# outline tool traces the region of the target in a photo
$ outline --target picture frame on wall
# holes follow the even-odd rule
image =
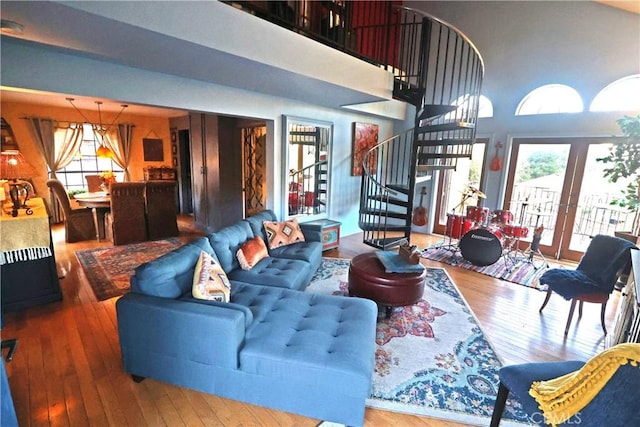
[[[363,173],[363,164],[362,164],[365,154],[378,143],[379,127],[377,124],[373,124],[354,122],[353,125],[353,130],[352,169],[352,176],[361,176]],[[367,168],[370,173],[374,173],[377,167],[377,157],[375,155],[368,161]]]
[[[144,161],[164,161],[163,144],[163,140],[158,138],[143,138],[143,151]]]

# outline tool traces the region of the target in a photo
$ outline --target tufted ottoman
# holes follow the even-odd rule
[[[348,289],[350,295],[370,299],[385,307],[387,318],[391,315],[392,307],[410,305],[414,304],[423,297],[426,269],[419,273],[387,273],[375,253],[367,253],[358,255],[352,259],[349,271],[349,278]]]

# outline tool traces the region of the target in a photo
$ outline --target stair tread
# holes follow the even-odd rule
[[[391,197],[384,197],[380,195],[376,195],[378,196],[369,196],[369,199],[382,202],[393,204],[399,206],[403,206],[407,207],[408,206],[408,202],[403,200]]]
[[[392,238],[376,239],[364,239],[363,243],[373,247],[385,250],[404,244],[408,244],[408,239],[405,237],[390,237]]]
[[[380,223],[361,223],[360,228],[365,231],[380,231],[384,230],[389,231],[409,231],[412,227],[405,225],[392,225]]]
[[[417,117],[418,121],[425,120],[439,116],[454,111],[458,108],[457,106],[438,104],[429,104],[422,107],[422,109],[418,112]]]
[[[400,219],[405,219],[409,216],[408,212],[396,212],[383,210],[379,209],[374,209],[369,208],[360,210],[360,215],[370,215],[383,216]]]
[[[426,125],[422,126],[417,129],[418,133],[423,133],[445,131],[449,131],[467,129],[474,129],[476,124],[462,121],[455,121],[453,122],[445,123],[430,125]]]
[[[445,139],[431,140],[419,139],[416,141],[416,145],[421,147],[436,146],[445,146],[468,145],[472,145],[474,140],[467,138],[455,138],[453,139]]]

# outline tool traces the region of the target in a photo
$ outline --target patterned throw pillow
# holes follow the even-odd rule
[[[202,250],[197,263],[194,274],[192,290],[192,294],[194,298],[224,302],[229,302],[230,298],[230,283],[226,274],[218,262],[209,254]]]
[[[242,245],[242,247],[238,250],[236,255],[240,265],[243,270],[249,270],[259,262],[260,260],[269,256],[266,245],[261,237],[257,236]]]
[[[269,249],[275,249],[280,247],[298,242],[304,242],[305,240],[304,236],[296,219],[279,222],[263,221],[263,225],[265,229],[266,234],[269,245]]]

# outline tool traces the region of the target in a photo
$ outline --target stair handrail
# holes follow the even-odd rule
[[[469,44],[476,54],[479,60],[482,67],[482,75],[484,75],[485,68],[484,63],[482,56],[474,43],[470,40],[468,36],[457,27],[449,22],[430,14],[426,12],[405,6],[401,5],[394,6],[398,9],[402,9],[416,14],[437,22],[455,31],[465,42]]]
[[[413,133],[414,127],[402,133],[392,136],[375,145],[365,152],[364,156],[363,154],[362,165],[363,175],[374,184],[381,189],[387,194],[392,193],[390,194],[396,195],[401,194],[384,184],[383,184],[370,173],[367,161],[369,157],[374,151],[378,151],[380,147],[386,144],[391,143],[391,141],[395,139],[400,139],[404,135],[408,134]]]

